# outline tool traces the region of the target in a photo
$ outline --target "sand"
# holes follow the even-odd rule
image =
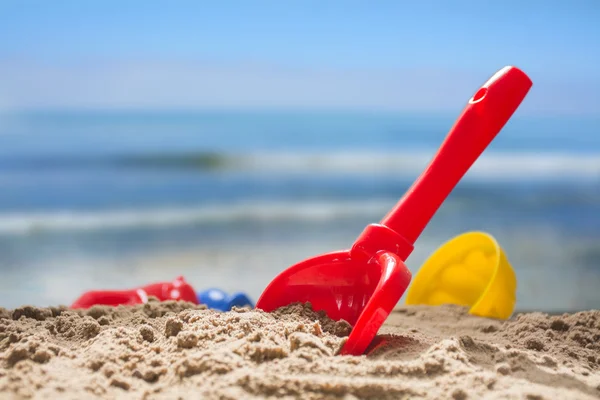
[[[45,308],[24,307],[13,310],[0,309],[0,398],[123,399],[243,399],[266,398],[313,399],[393,399],[412,398],[439,399],[600,399],[600,310],[557,316],[535,313],[522,314],[505,322],[469,316],[464,308],[451,306],[431,307],[401,307],[392,314],[365,356],[337,356],[351,328],[344,322],[334,322],[306,305],[295,304],[270,314],[243,309],[220,313],[187,303],[151,302],[142,306],[109,308],[97,307],[76,313],[63,307]]]

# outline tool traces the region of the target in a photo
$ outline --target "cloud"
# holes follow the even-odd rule
[[[222,64],[202,62],[125,61],[55,64],[0,60],[0,107],[6,109],[42,109],[53,108],[113,109],[124,108],[160,109],[184,108],[189,109],[212,108],[326,108],[416,111],[458,111],[473,93],[495,70],[485,74],[462,70],[456,71],[445,69],[353,69],[299,68],[251,63],[236,63]],[[522,112],[540,114],[584,114],[597,113],[600,108],[600,85],[550,81],[538,82],[534,76],[534,88],[522,106]]]

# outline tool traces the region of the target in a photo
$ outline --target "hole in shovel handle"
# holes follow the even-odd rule
[[[481,87],[475,94],[471,99],[469,102],[470,104],[474,104],[479,102],[484,99],[487,93],[488,89],[485,87]]]

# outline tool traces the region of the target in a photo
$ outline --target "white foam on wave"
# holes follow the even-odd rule
[[[312,172],[327,173],[390,174],[401,176],[416,176],[425,168],[433,156],[434,152],[417,151],[393,152],[347,152],[325,153],[272,153],[245,155],[231,158],[230,167],[261,171],[273,171],[281,173],[308,173]],[[554,153],[530,153],[490,152],[482,155],[468,172],[464,179],[524,180],[529,179],[564,178],[600,179],[600,154]]]
[[[158,228],[199,224],[238,222],[317,221],[335,220],[350,217],[374,215],[380,217],[393,205],[393,200],[365,200],[360,201],[281,202],[250,203],[227,205],[215,205],[183,208],[161,208],[134,210],[80,211],[62,211],[43,213],[0,213],[0,235],[26,234],[50,231],[93,231],[115,229],[130,229],[154,227]]]

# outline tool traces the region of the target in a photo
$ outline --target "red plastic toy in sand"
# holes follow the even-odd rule
[[[310,302],[315,310],[324,310],[330,318],[337,320],[344,319],[354,327],[341,353],[358,355],[364,352],[410,283],[411,273],[403,262],[411,253],[415,242],[432,217],[455,186],[507,122],[525,97],[532,85],[528,76],[516,67],[508,66],[497,72],[471,98],[433,159],[422,174],[393,209],[380,223],[368,225],[349,250],[333,252],[306,260],[287,269],[277,276],[267,287],[258,300],[256,307],[268,312],[295,302]]]
[[[147,302],[149,296],[156,296],[160,301],[171,300],[181,300],[193,303],[198,304],[197,296],[195,291],[192,286],[188,284],[181,275],[171,282],[161,282],[148,285],[138,288],[126,290],[106,290],[90,291],[86,292],[75,301],[70,308],[88,308],[94,305],[109,305],[109,306],[142,304]]]

